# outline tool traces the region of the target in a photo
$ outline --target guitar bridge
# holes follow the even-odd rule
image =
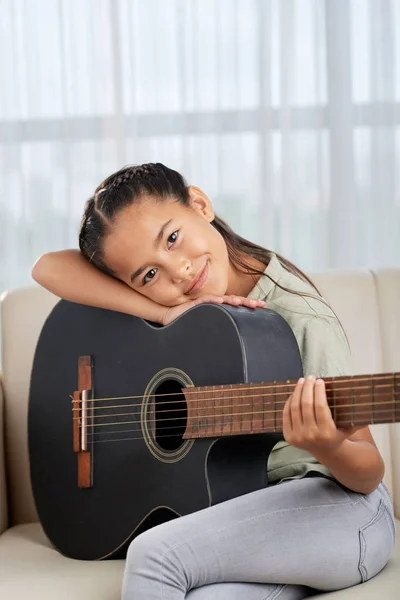
[[[91,356],[80,356],[78,359],[78,390],[74,392],[73,397],[72,419],[73,423],[73,451],[77,453],[78,469],[77,484],[79,488],[91,488],[93,484],[92,452],[89,448],[91,444],[88,440],[89,424],[87,419],[94,418],[90,415],[89,406],[93,388],[92,365]]]

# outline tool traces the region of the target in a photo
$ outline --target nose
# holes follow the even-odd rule
[[[174,281],[179,282],[187,279],[191,275],[192,271],[191,261],[187,259],[183,258],[179,258],[174,265],[172,275]]]

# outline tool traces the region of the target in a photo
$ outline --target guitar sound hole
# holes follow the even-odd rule
[[[177,450],[182,444],[182,438],[186,428],[187,420],[187,411],[185,398],[181,390],[183,385],[178,382],[173,380],[165,380],[157,389],[155,395],[156,399],[155,412],[155,436],[157,444],[163,449],[169,451]]]

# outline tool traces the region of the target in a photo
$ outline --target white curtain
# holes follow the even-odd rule
[[[30,283],[30,269],[35,259],[46,251],[77,246],[78,226],[84,203],[102,179],[125,164],[160,161],[182,172],[189,182],[205,189],[217,210],[240,234],[283,254],[303,268],[400,266],[400,0],[0,0],[0,290]]]

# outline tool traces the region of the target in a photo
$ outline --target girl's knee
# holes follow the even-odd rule
[[[164,545],[162,537],[155,534],[156,533],[155,528],[143,533],[136,537],[131,543],[128,549],[126,560],[126,565],[125,570],[132,572],[136,571],[141,567],[156,560],[156,557],[163,553]]]
[[[153,590],[164,584],[161,579],[160,566],[160,557],[163,551],[163,543],[161,537],[156,534],[152,529],[141,534],[132,541],[128,549],[126,561],[122,589],[122,600],[129,600],[137,594],[142,597],[149,597],[149,590]]]
[[[186,581],[185,570],[178,552],[168,536],[168,531],[162,526],[157,526],[141,534],[131,542],[127,553],[125,571],[125,576],[134,575],[151,579],[160,583],[165,582],[169,583],[173,582],[176,587],[186,589],[187,585]]]

